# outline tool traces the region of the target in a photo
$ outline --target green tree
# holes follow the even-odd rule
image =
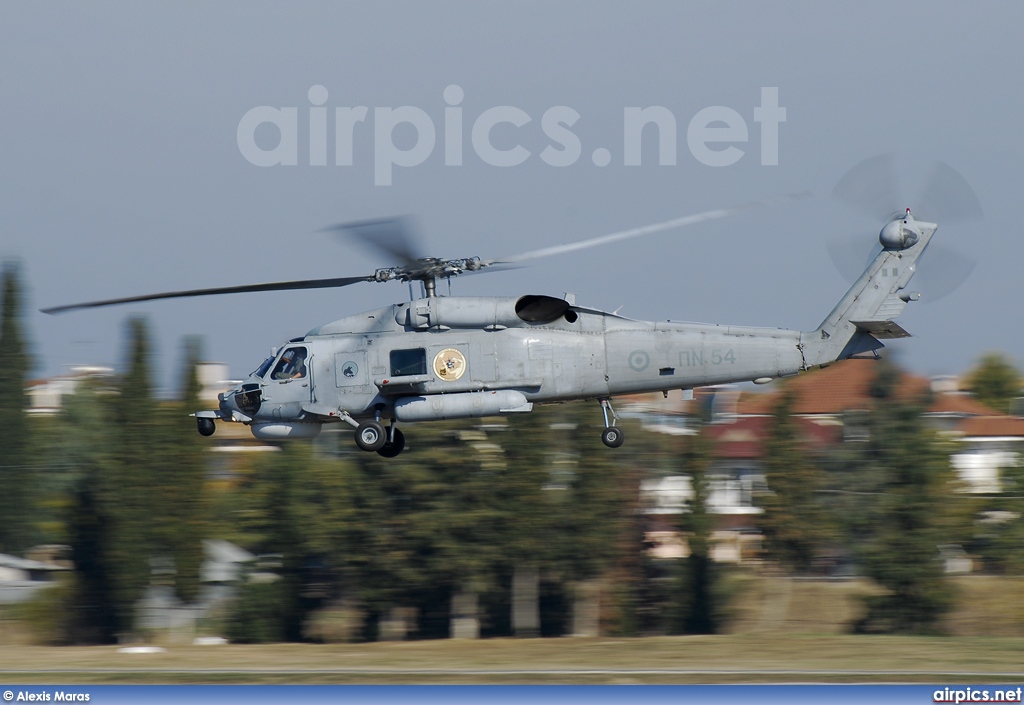
[[[685,512],[680,515],[680,528],[687,539],[690,555],[679,562],[676,595],[674,601],[674,613],[671,626],[674,633],[697,634],[713,634],[719,630],[724,620],[724,606],[721,593],[721,572],[712,557],[712,535],[715,519],[708,506],[712,485],[711,465],[713,458],[713,446],[701,423],[698,433],[692,437],[687,449],[681,458],[684,469],[691,479],[692,497]]]
[[[178,399],[160,405],[154,445],[155,456],[151,460],[153,491],[159,500],[154,507],[153,522],[153,555],[171,558],[174,570],[173,583],[177,596],[187,604],[198,598],[200,586],[200,571],[203,559],[202,539],[209,537],[209,506],[206,489],[206,461],[207,447],[195,429],[194,419],[188,415],[198,407],[200,386],[197,374],[201,356],[201,341],[194,336],[184,340]]]
[[[550,478],[552,422],[553,409],[536,408],[534,412],[510,417],[505,435],[499,439],[508,462],[496,478],[495,491],[506,511],[501,529],[502,542],[507,558],[507,568],[511,589],[511,626],[515,636],[540,636],[539,607],[540,581],[542,575],[553,563],[558,533],[554,531],[555,512],[564,511],[562,507],[552,505],[555,498],[545,488]]]
[[[183,601],[192,601],[198,594],[203,538],[207,529],[203,496],[205,464],[186,410],[194,401],[159,404],[153,395],[151,346],[147,325],[142,318],[132,318],[127,323],[126,360],[124,372],[113,380],[93,380],[82,385],[76,394],[67,398],[63,420],[65,434],[55,451],[69,471],[70,498],[65,525],[76,573],[67,634],[70,642],[109,643],[134,630],[137,603],[154,579],[155,568]],[[199,354],[196,342],[188,344],[183,381],[185,399],[194,398],[198,389],[193,370]]]
[[[642,541],[638,539],[626,551],[621,539],[626,526],[636,522],[639,477],[636,455],[617,454],[600,444],[598,432],[583,422],[594,410],[565,405],[510,419],[507,426],[470,420],[417,426],[405,453],[394,460],[350,450],[346,433],[344,459],[324,457],[311,444],[283,443],[281,452],[267,454],[241,479],[231,515],[237,541],[256,554],[281,553],[275,587],[248,590],[240,598],[237,624],[269,611],[273,618],[260,617],[259,634],[283,634],[288,640],[302,637],[295,627],[309,621],[314,610],[344,602],[360,606],[368,615],[366,637],[373,638],[374,624],[395,608],[415,607],[419,617],[412,636],[446,636],[454,596],[478,596],[483,631],[492,634],[511,634],[512,573],[524,566],[536,579],[533,610],[542,616],[532,633],[561,634],[570,628],[568,603],[578,582],[605,576],[621,555],[641,556]],[[238,638],[259,639],[249,630]]]
[[[281,445],[281,452],[260,459],[255,465],[252,474],[245,478],[240,489],[240,501],[234,514],[241,533],[238,538],[245,547],[262,558],[263,570],[271,580],[256,580],[257,586],[243,586],[235,604],[230,622],[233,626],[229,636],[244,641],[286,640],[295,641],[301,640],[301,627],[304,615],[301,598],[302,586],[302,570],[309,552],[303,534],[303,516],[310,507],[302,500],[306,471],[312,461],[309,443],[292,442]],[[245,626],[254,619],[260,623],[258,628]]]
[[[627,634],[638,633],[646,627],[644,615],[647,608],[642,518],[639,514],[639,487],[644,461],[640,450],[629,453],[606,448],[600,441],[600,414],[593,404],[576,403],[536,408],[531,414],[511,417],[505,434],[495,437],[504,447],[508,462],[505,472],[495,478],[495,488],[504,511],[504,527],[500,538],[503,553],[510,558],[509,570],[534,571],[550,589],[555,588],[564,602],[571,602],[579,584],[607,576],[612,580],[613,632]],[[551,624],[556,615],[549,611],[540,615],[549,621],[538,626],[543,634],[563,633],[571,627],[566,607],[560,624]],[[639,425],[624,422],[625,432],[633,436],[638,447],[643,445]]]
[[[146,323],[135,317],[128,322],[126,371],[110,384],[95,383],[83,386],[69,401],[66,414],[69,442],[66,457],[78,472],[68,519],[68,534],[77,575],[75,595],[76,621],[71,630],[75,641],[109,643],[134,629],[135,608],[151,579],[154,538],[154,514],[160,503],[156,458],[159,418],[152,393],[150,343]]]
[[[117,615],[119,632],[126,633],[133,629],[136,604],[143,595],[151,579],[154,539],[155,517],[161,508],[162,498],[152,489],[159,481],[158,439],[161,421],[153,392],[152,349],[148,327],[144,319],[132,316],[127,323],[127,352],[126,369],[117,382],[117,394],[112,398],[115,445],[114,459],[102,471],[102,503],[110,524],[106,545],[112,601]]]
[[[968,373],[966,380],[966,388],[975,395],[978,400],[1003,414],[1009,413],[1011,401],[1021,396],[1023,380],[1019,371],[1006,356],[1000,353],[990,353],[983,356],[976,366]]]
[[[824,474],[800,439],[796,422],[791,413],[793,400],[791,394],[784,394],[775,410],[764,447],[764,469],[768,491],[757,498],[765,512],[759,519],[765,538],[765,553],[796,574],[809,574],[832,538],[830,517],[825,510],[820,492],[824,487]]]
[[[642,523],[639,492],[641,481],[657,453],[650,450],[655,440],[635,422],[625,421],[619,422],[635,446],[629,454],[605,447],[600,440],[600,416],[591,404],[571,404],[563,407],[561,423],[554,428],[569,426],[575,427],[569,433],[554,431],[548,443],[559,452],[555,455],[572,468],[562,490],[552,495],[562,508],[552,514],[561,523],[555,528],[561,538],[556,559],[565,569],[569,581],[584,581],[601,577],[621,556],[621,552],[642,550],[642,526],[639,535],[637,529]]]
[[[448,634],[447,614],[451,593],[460,591],[478,593],[495,589],[495,562],[501,557],[497,540],[503,509],[491,491],[495,462],[490,451],[482,452],[473,441],[459,436],[483,434],[463,429],[466,424],[442,424],[420,428],[404,454],[392,460],[359,451],[343,461],[318,454],[312,444],[291,441],[255,464],[253,472],[242,479],[234,515],[239,531],[237,541],[256,554],[279,554],[279,585],[258,591],[265,606],[272,595],[277,601],[272,612],[284,639],[303,639],[302,628],[314,610],[345,600],[360,606],[370,615],[370,627],[394,607],[416,607],[421,615],[419,630],[412,624],[413,633],[436,636]]]
[[[899,374],[895,367],[883,362],[871,391],[876,401],[868,421],[868,439],[858,443],[846,459],[840,491],[847,500],[844,509],[849,540],[862,571],[885,589],[884,594],[866,598],[866,614],[855,626],[858,631],[905,633],[931,633],[938,630],[939,619],[953,606],[952,586],[943,579],[943,568],[938,551],[939,544],[960,542],[964,537],[946,518],[946,506],[955,486],[947,448],[935,432],[926,427],[921,415],[929,400],[902,401],[894,395]]]
[[[66,430],[58,451],[74,475],[66,519],[67,541],[71,548],[71,558],[75,571],[72,594],[69,607],[63,610],[66,620],[63,631],[66,640],[72,643],[114,643],[120,630],[117,614],[111,599],[111,573],[107,546],[111,529],[104,486],[107,469],[115,462],[116,439],[111,424],[113,391],[98,381],[90,381],[80,386],[75,395],[67,397],[62,418]]]
[[[34,499],[30,427],[26,412],[28,405],[26,386],[30,363],[23,326],[22,297],[19,269],[14,263],[4,263],[0,277],[0,430],[0,534],[0,552],[19,553],[32,545],[35,534],[33,523],[33,509]]]

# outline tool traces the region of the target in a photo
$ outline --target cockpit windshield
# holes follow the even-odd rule
[[[275,358],[274,356],[269,356],[252,374],[252,375],[260,378],[264,377],[271,367],[273,363]]]

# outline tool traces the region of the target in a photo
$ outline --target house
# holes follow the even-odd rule
[[[26,390],[29,400],[28,413],[34,415],[55,415],[62,411],[64,403],[64,397],[74,395],[81,384],[88,381],[111,378],[114,374],[113,368],[101,366],[76,366],[71,368],[65,373],[51,378],[29,381]]]
[[[998,493],[1003,490],[1000,474],[1001,469],[1019,466],[1024,455],[1024,419],[1010,416],[977,416],[962,420],[956,427],[960,450],[951,457],[951,462],[971,493]]]
[[[695,391],[694,401],[672,396],[640,395],[620,401],[620,415],[637,417],[648,430],[676,434],[696,432],[695,416],[702,410],[714,420],[704,430],[714,441],[714,461],[710,474],[709,511],[717,516],[715,557],[719,560],[739,561],[758,538],[756,493],[767,489],[761,461],[773,417],[785,391],[792,396],[791,412],[803,443],[813,452],[823,452],[835,444],[866,438],[867,428],[857,421],[877,403],[871,392],[879,370],[876,360],[852,359],[776,383],[764,393],[739,392],[734,388]],[[1024,418],[1002,415],[959,390],[952,378],[931,379],[902,372],[897,379],[895,395],[904,400],[925,399],[923,416],[929,424],[957,444],[950,459],[969,493],[995,493],[1001,492],[1000,469],[1019,465],[1024,454]],[[652,555],[668,558],[688,555],[684,543],[679,541],[671,516],[685,511],[694,494],[689,477],[677,476],[649,479],[640,487],[646,513],[652,518],[648,538]]]
[[[46,562],[4,554],[0,554],[0,604],[13,604],[31,600],[38,591],[55,585],[55,573],[70,570],[69,566],[53,562]]]
[[[999,468],[1017,465],[1024,450],[1024,419],[1000,414],[957,388],[948,378],[940,378],[934,382],[924,377],[902,373],[897,381],[896,396],[901,399],[928,398],[923,417],[931,426],[957,442],[958,449],[950,459],[970,493],[999,492]],[[852,359],[784,381],[781,385],[793,398],[791,413],[816,424],[841,428],[844,440],[858,440],[866,430],[855,422],[858,413],[868,412],[876,402],[870,392],[878,371],[878,363],[872,360]],[[780,391],[742,395],[736,406],[737,419],[772,415],[781,398]]]
[[[191,634],[199,621],[210,614],[233,597],[238,582],[249,577],[249,570],[256,562],[256,556],[232,543],[218,539],[203,539],[204,558],[200,572],[202,587],[196,604],[184,604],[174,593],[167,576],[173,576],[173,564],[158,559],[151,561],[152,581],[145,594],[136,607],[139,626],[145,629],[183,630]]]
[[[712,538],[712,556],[716,561],[738,563],[758,553],[761,537],[756,518],[764,511],[756,503],[756,495],[768,489],[761,463],[764,443],[770,432],[771,417],[761,416],[735,419],[725,422],[708,424],[703,431],[714,441],[713,460],[708,471],[709,487],[707,510],[717,518]],[[690,555],[685,543],[676,530],[674,516],[685,512],[694,495],[691,476],[676,475],[643,481],[640,488],[644,511],[650,519],[645,538],[651,547],[649,554],[657,558],[678,558]],[[836,442],[839,434],[835,427],[824,426],[800,417],[796,421],[798,436],[811,452],[822,450]]]

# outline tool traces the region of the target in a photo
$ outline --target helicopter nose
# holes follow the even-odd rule
[[[221,412],[226,414],[230,418],[233,411],[240,411],[235,403],[235,394],[240,391],[240,387],[225,393],[221,393],[218,395],[219,405]]]
[[[220,411],[223,417],[247,423],[258,413],[262,402],[261,391],[258,384],[250,383],[243,383],[227,392],[218,395]]]

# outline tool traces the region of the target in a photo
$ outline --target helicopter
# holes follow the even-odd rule
[[[281,346],[236,387],[219,395],[219,408],[194,412],[200,435],[213,436],[219,423],[245,423],[256,438],[272,441],[314,438],[327,423],[351,426],[357,448],[393,459],[405,449],[405,435],[397,424],[527,413],[536,405],[582,400],[597,401],[603,414],[602,443],[614,449],[625,442],[610,400],[619,395],[677,390],[747,381],[762,384],[851,357],[877,354],[884,340],[909,336],[895,320],[920,294],[906,288],[939,225],[915,218],[909,207],[889,218],[879,233],[880,250],[816,329],[804,331],[769,328],[637,320],[576,304],[575,297],[534,294],[507,297],[445,296],[438,292],[438,281],[485,270],[515,267],[526,261],[695,224],[779,200],[769,199],[737,207],[714,210],[598,237],[493,260],[476,258],[444,259],[421,256],[413,244],[407,219],[391,218],[332,226],[329,230],[353,234],[400,262],[369,275],[187,290],[60,306],[42,310],[49,313],[159,299],[253,292],[342,287],[358,283],[400,281],[421,284],[421,295],[407,301],[349,316],[319,326]]]

